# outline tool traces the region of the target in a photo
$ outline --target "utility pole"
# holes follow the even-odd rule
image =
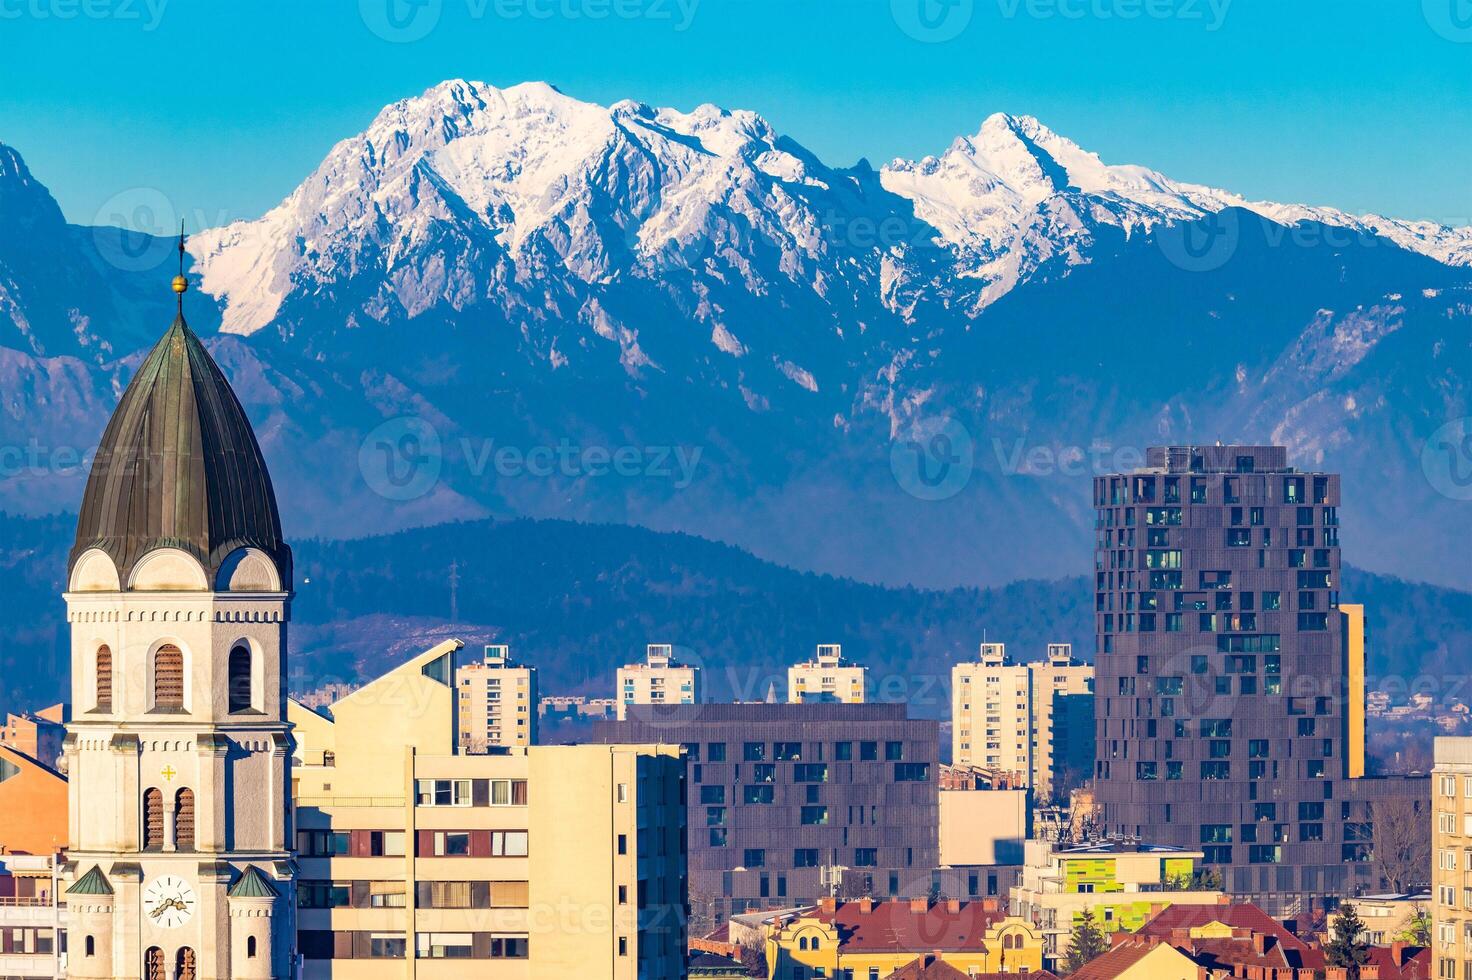
[[[450,620],[452,628],[458,621],[458,586],[459,580],[458,559],[452,559],[449,570],[450,610]]]

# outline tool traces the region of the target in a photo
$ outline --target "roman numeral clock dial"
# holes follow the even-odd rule
[[[145,889],[143,903],[146,920],[166,929],[176,928],[187,923],[195,910],[195,893],[188,882],[176,876],[164,875],[153,880]]]

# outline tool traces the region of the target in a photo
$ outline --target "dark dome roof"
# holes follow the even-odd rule
[[[179,548],[204,564],[213,584],[224,560],[242,546],[261,549],[275,561],[284,588],[290,589],[291,551],[283,541],[275,496],[266,466],[250,424],[224,375],[180,315],[145,359],[121,399],[103,435],[87,483],[69,568],[89,549],[100,548],[112,558],[125,588],[135,562],[159,547]]]

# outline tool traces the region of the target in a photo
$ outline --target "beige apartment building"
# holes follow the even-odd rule
[[[692,704],[700,702],[702,694],[700,668],[679,662],[674,655],[673,646],[668,644],[649,644],[646,648],[646,661],[642,664],[629,664],[618,669],[617,676],[617,719],[625,720],[628,705]]]
[[[1086,771],[1093,756],[1092,723],[1093,667],[1073,660],[1070,644],[1050,644],[1046,660],[1016,664],[1007,655],[1004,643],[981,643],[977,661],[955,664],[952,673],[952,758],[954,766],[982,768],[1005,778],[1010,785],[1029,785],[1041,801],[1049,800],[1064,787],[1056,777],[1061,766],[1072,765]]]
[[[536,667],[514,663],[507,645],[486,645],[482,661],[461,665],[457,671],[457,688],[459,692],[459,744],[463,752],[486,753],[538,744],[539,699]]]
[[[1435,976],[1444,980],[1467,980],[1472,977],[1472,737],[1437,737],[1434,741],[1434,766],[1432,776],[1432,944],[1436,967]]]
[[[823,702],[864,703],[866,699],[866,667],[844,660],[841,644],[818,644],[814,660],[791,665],[788,669],[788,703]]]
[[[293,771],[299,870],[299,945],[306,978],[460,978],[468,975],[523,980],[674,978],[684,977],[686,895],[684,765],[678,746],[609,745],[511,747],[497,755],[457,754],[455,654],[460,645],[453,641],[431,649],[332,705],[324,715],[290,703],[298,745]]]

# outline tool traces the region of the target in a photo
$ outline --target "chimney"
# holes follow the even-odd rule
[[[875,901],[872,896],[865,896],[858,900],[859,909],[862,913],[867,914],[872,912],[875,905]]]
[[[1272,937],[1265,933],[1253,931],[1251,934],[1254,952],[1260,955],[1266,953],[1272,944]]]
[[[1185,927],[1174,927],[1171,932],[1171,940],[1174,942],[1189,943],[1190,939],[1190,929]]]
[[[993,897],[983,898],[982,908],[984,912],[995,912],[1000,911],[999,899]]]
[[[1343,967],[1330,966],[1325,968],[1324,974],[1325,980],[1347,980],[1347,969]]]
[[[836,912],[837,902],[835,898],[830,896],[825,896],[818,899],[818,907],[819,911],[825,914],[831,915]]]
[[[1360,967],[1360,980],[1379,980],[1380,976],[1380,969],[1378,965],[1371,965],[1367,964]]]
[[[952,914],[959,914],[961,904],[959,900],[953,899],[948,899],[946,902],[946,912]]]
[[[927,912],[929,908],[929,903],[928,898],[911,898],[909,904],[911,912],[917,914],[923,914]]]
[[[1405,950],[1408,944],[1403,941],[1395,941],[1390,945],[1392,964],[1398,967],[1404,965],[1405,961]]]

